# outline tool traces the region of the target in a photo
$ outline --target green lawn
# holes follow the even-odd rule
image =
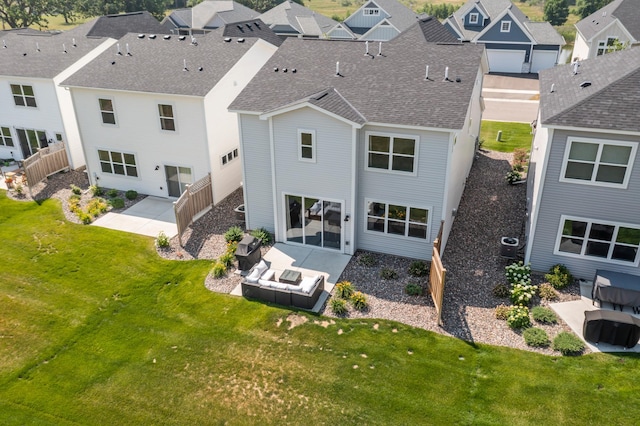
[[[338,320],[325,327],[312,322],[324,320],[303,312],[310,321],[289,330],[286,318],[292,312],[235,297],[210,293],[202,284],[211,262],[200,261],[178,262],[162,260],[155,253],[152,239],[64,221],[58,202],[19,203],[8,200],[0,190],[0,236],[2,255],[0,278],[0,423],[4,425],[225,424],[570,424],[633,424],[640,415],[636,385],[640,379],[640,357],[633,355],[593,355],[574,358],[550,357],[516,350],[472,344],[393,322],[369,320]]]
[[[483,149],[502,152],[512,152],[517,148],[523,148],[530,150],[533,135],[531,133],[531,125],[524,123],[500,122],[483,120],[481,126],[480,139],[484,141],[482,145]],[[499,142],[496,139],[499,131],[503,131]]]

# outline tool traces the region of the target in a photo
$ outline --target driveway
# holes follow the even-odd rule
[[[539,99],[539,83],[536,75],[528,75],[520,76],[508,75],[490,74],[484,76],[484,80],[482,94],[485,106],[483,114],[483,120],[512,122],[530,123],[537,118]]]

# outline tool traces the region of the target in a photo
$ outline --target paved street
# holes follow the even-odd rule
[[[520,77],[500,75],[485,75],[482,94],[484,100],[485,108],[483,115],[483,120],[517,122],[530,123],[537,118],[539,99],[539,83],[537,79],[529,76]]]

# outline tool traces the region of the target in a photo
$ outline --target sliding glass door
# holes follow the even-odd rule
[[[342,203],[315,198],[286,194],[285,199],[286,225],[286,237],[287,241],[306,245],[341,250]]]

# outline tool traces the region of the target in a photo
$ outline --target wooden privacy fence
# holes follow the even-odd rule
[[[437,316],[437,324],[441,326],[443,325],[442,316],[442,309],[445,283],[446,271],[442,263],[440,255],[441,243],[444,221],[441,224],[438,236],[433,244],[432,257],[430,269],[429,286],[430,293],[433,300]]]
[[[183,247],[182,239],[182,235],[184,231],[193,221],[195,217],[204,210],[210,208],[213,204],[213,200],[211,176],[210,174],[192,184],[187,186],[185,190],[178,200],[173,203],[180,245]]]
[[[27,180],[30,193],[33,186],[53,174],[69,168],[69,163],[64,142],[60,142],[51,145],[38,151],[23,161],[23,166]]]

